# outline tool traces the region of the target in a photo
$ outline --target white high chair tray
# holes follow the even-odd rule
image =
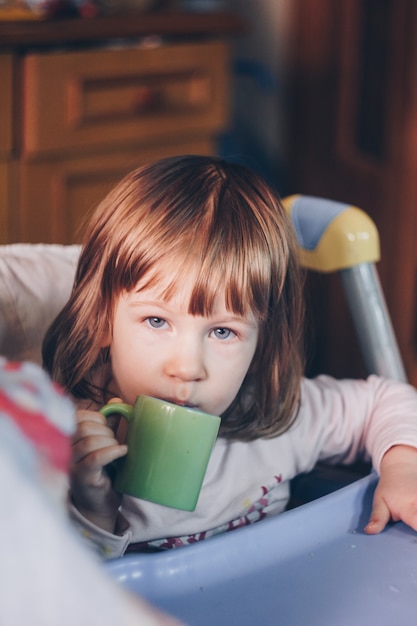
[[[417,534],[402,523],[390,524],[381,535],[367,536],[363,531],[371,509],[371,501],[376,482],[375,475],[370,475],[336,492],[274,518],[180,549],[159,553],[127,556],[109,562],[106,566],[112,576],[130,589],[191,626],[208,626],[229,624],[270,626],[278,624],[285,626],[357,626],[375,624],[386,626],[415,623],[417,612]]]

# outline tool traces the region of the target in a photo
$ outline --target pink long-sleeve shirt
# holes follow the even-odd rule
[[[211,457],[196,510],[192,513],[177,510],[141,500],[125,495],[122,500],[116,534],[111,534],[93,525],[72,508],[72,517],[84,536],[108,559],[123,555],[127,549],[149,546],[163,548],[182,546],[283,512],[289,500],[291,479],[300,473],[309,472],[319,460],[347,464],[359,459],[371,459],[377,472],[384,453],[392,446],[400,444],[417,447],[417,392],[412,386],[371,375],[367,380],[337,380],[325,375],[312,380],[302,379],[301,404],[296,420],[288,431],[274,438],[243,442],[218,439]]]

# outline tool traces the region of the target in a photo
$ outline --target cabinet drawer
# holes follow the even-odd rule
[[[227,122],[228,82],[228,45],[222,41],[208,43],[168,45],[150,48],[33,54],[25,57],[23,87],[24,111],[22,144],[25,155],[67,150],[92,150],[98,146],[116,148],[118,144],[148,144],[178,136],[207,135],[220,130]]]
[[[12,128],[13,94],[12,90],[13,70],[13,60],[11,55],[5,54],[0,54],[0,84],[1,88],[0,105],[0,157],[5,157],[10,155],[12,151]]]

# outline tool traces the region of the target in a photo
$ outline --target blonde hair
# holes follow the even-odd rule
[[[90,398],[100,404],[108,400],[105,384],[97,385],[93,373],[102,370],[109,352],[102,348],[104,338],[111,333],[114,305],[118,296],[135,288],[138,282],[157,283],[160,261],[171,261],[179,280],[191,267],[197,275],[189,305],[189,313],[199,315],[209,314],[219,287],[225,290],[227,308],[240,316],[252,311],[259,322],[259,337],[255,354],[240,391],[222,417],[221,434],[225,437],[243,440],[273,436],[287,429],[296,415],[303,364],[301,345],[303,318],[302,282],[297,260],[294,233],[277,196],[259,176],[245,167],[213,157],[181,156],[164,159],[138,168],[123,179],[96,209],[87,228],[70,299],[47,333],[43,346],[44,365],[54,379],[77,398]],[[175,279],[168,289],[175,289]]]

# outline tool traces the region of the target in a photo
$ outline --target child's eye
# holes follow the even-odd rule
[[[227,328],[215,328],[213,331],[213,335],[217,338],[221,340],[225,340],[233,338],[235,334],[231,329]]]
[[[162,318],[156,317],[150,317],[146,319],[146,321],[152,328],[156,328],[157,329],[161,328],[165,325],[166,321]]]

